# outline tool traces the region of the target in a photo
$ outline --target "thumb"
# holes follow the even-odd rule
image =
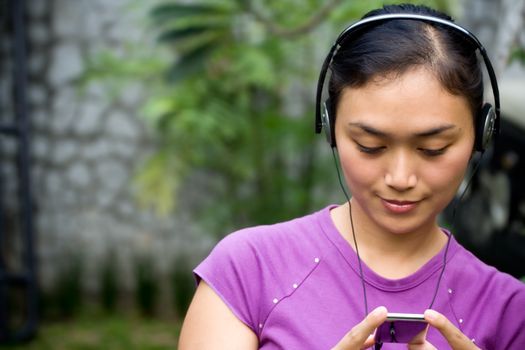
[[[380,306],[367,315],[365,319],[351,329],[337,345],[336,349],[353,349],[360,349],[364,346],[370,346],[373,344],[373,340],[368,338],[376,328],[386,320],[387,310],[384,306]]]
[[[429,310],[425,311],[424,315],[426,320],[429,324],[435,328],[445,337],[452,349],[460,349],[464,350],[471,349],[479,349],[472,341],[455,326],[443,315],[434,310]]]

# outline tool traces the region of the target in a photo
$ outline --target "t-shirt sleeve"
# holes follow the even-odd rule
[[[497,337],[494,342],[494,348],[512,350],[525,349],[525,285],[520,285],[516,288],[513,288],[514,293],[508,298],[500,319],[498,323],[499,325],[499,333],[501,338]],[[521,282],[514,281],[514,285]]]
[[[489,350],[498,349],[514,350],[525,349],[525,284],[505,273],[483,263],[471,253],[463,249],[461,253],[451,266],[455,271],[453,277],[453,282],[449,282],[451,289],[457,292],[450,292],[449,297],[455,313],[459,320],[460,326],[467,327],[468,331],[466,335],[470,337],[480,348]]]
[[[220,241],[205,260],[195,268],[194,273],[198,282],[203,280],[212,288],[231,310],[235,316],[253,330],[255,334],[260,335],[272,313],[282,300],[291,296],[306,279],[317,267],[322,257],[319,251],[319,245],[315,233],[316,226],[312,224],[316,216],[310,216],[284,223],[247,228],[230,234]]]
[[[204,281],[215,291],[237,317],[255,332],[260,318],[260,309],[261,289],[256,282],[260,279],[260,260],[254,246],[249,239],[250,231],[240,231],[227,236],[217,244],[208,257],[195,268],[194,272],[197,282]]]

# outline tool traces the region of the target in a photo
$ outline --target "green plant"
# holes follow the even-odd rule
[[[110,251],[106,254],[101,270],[100,275],[101,280],[100,283],[100,296],[102,305],[104,310],[108,312],[112,312],[115,311],[119,291],[118,284],[118,279],[117,268],[115,264],[114,257],[114,252]]]
[[[135,259],[135,290],[137,306],[142,315],[150,317],[154,315],[158,300],[159,292],[159,286],[153,264],[153,258],[149,255],[143,255]]]
[[[365,12],[382,4],[379,0],[363,2],[332,0],[321,3],[314,0],[278,0],[258,1],[220,0],[200,0],[196,1],[166,1],[151,9],[151,27],[158,35],[160,45],[145,50],[143,44],[129,43],[125,60],[103,51],[91,59],[89,69],[81,80],[84,86],[97,79],[104,79],[112,97],[127,83],[140,82],[148,86],[149,95],[142,111],[145,120],[154,131],[158,147],[137,171],[134,183],[138,200],[144,207],[154,207],[159,214],[167,215],[176,210],[179,199],[190,197],[197,199],[184,202],[188,209],[209,232],[218,237],[234,227],[274,222],[297,216],[326,204],[328,194],[336,190],[336,182],[330,157],[320,157],[319,145],[322,141],[313,134],[314,96],[315,85],[322,57],[330,44],[325,38],[334,38],[344,26]],[[424,1],[438,7],[448,6],[448,0]],[[188,187],[194,190],[189,197],[186,192]]]
[[[195,290],[195,281],[191,269],[185,261],[185,259],[177,259],[173,265],[173,269],[171,273],[171,282],[173,302],[176,314],[181,318],[185,315]]]
[[[209,199],[199,203],[198,217],[210,219],[218,235],[223,233],[221,227],[229,225],[238,226],[256,222],[270,222],[291,217],[307,210],[312,204],[313,179],[318,175],[313,167],[316,157],[312,134],[304,120],[311,111],[311,102],[292,119],[285,111],[287,97],[284,92],[292,83],[288,69],[306,80],[313,80],[312,72],[307,73],[286,53],[296,50],[293,43],[268,34],[261,22],[253,21],[246,5],[236,1],[217,1],[192,4],[170,3],[155,8],[151,14],[160,32],[160,41],[175,48],[178,58],[167,72],[169,82],[163,95],[153,96],[144,110],[161,138],[162,149],[152,157],[137,177],[142,203],[152,204],[167,212],[176,207],[175,193],[183,181],[191,181],[193,174],[207,174],[210,179],[203,188]],[[307,9],[297,10],[305,16]],[[302,35],[290,33],[298,38]]]
[[[152,97],[145,107],[145,114],[160,138],[160,149],[146,164],[136,178],[141,203],[155,206],[165,213],[174,209],[181,183],[189,183],[206,194],[193,209],[200,223],[209,223],[216,235],[223,235],[225,228],[275,222],[297,216],[326,203],[327,199],[314,193],[329,193],[335,182],[320,181],[333,176],[330,157],[320,158],[313,130],[314,92],[320,59],[318,52],[326,50],[328,44],[319,45],[320,29],[325,37],[333,37],[345,25],[371,8],[380,6],[380,1],[360,2],[333,0],[321,3],[313,0],[302,1],[299,7],[294,0],[243,1],[233,0],[203,0],[195,2],[175,1],[163,3],[152,10],[153,27],[159,32],[159,42],[175,51],[173,62],[166,72],[168,80],[163,92]],[[194,179],[204,173],[207,180],[201,183]]]
[[[525,48],[521,47],[516,47],[512,50],[510,58],[511,61],[517,61],[521,63],[523,65],[525,65]]]
[[[54,303],[61,317],[71,317],[82,308],[82,280],[83,272],[82,255],[80,254],[69,253],[65,257],[64,261],[61,262],[58,273],[53,294]]]
[[[51,322],[45,319],[39,323],[38,336],[26,343],[16,344],[5,346],[0,346],[1,349],[24,350],[97,350],[101,349],[108,350],[151,350],[176,349],[181,324],[176,321],[159,320],[154,318],[145,318],[123,313],[108,314],[95,307],[92,308],[86,308],[75,316],[73,320],[55,320]]]

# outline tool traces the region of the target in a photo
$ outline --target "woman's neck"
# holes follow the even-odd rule
[[[360,257],[368,267],[381,276],[392,279],[397,279],[405,277],[415,272],[440,251],[446,243],[447,237],[438,226],[435,219],[411,232],[395,233],[382,228],[371,221],[357,203],[353,200],[351,209],[354,230]],[[352,225],[350,221],[349,203],[347,203],[332,210],[331,214],[333,222],[343,237],[356,250],[352,233]]]

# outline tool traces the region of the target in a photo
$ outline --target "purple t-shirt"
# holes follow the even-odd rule
[[[351,247],[339,233],[330,217],[331,206],[316,213],[284,223],[243,229],[224,238],[194,271],[198,280],[203,279],[219,295],[237,317],[257,334],[260,349],[330,349],[355,325],[364,318],[364,303],[357,256]],[[447,258],[447,266],[433,308],[442,313],[482,349],[525,349],[525,284],[483,263],[466,250],[452,237]],[[423,313],[430,304],[443,263],[444,248],[415,273],[405,278],[394,280],[383,278],[362,263],[370,311],[383,304],[391,312]],[[430,328],[426,338],[439,349],[449,349],[448,344],[436,329]],[[383,349],[406,349],[406,345],[385,343]]]

